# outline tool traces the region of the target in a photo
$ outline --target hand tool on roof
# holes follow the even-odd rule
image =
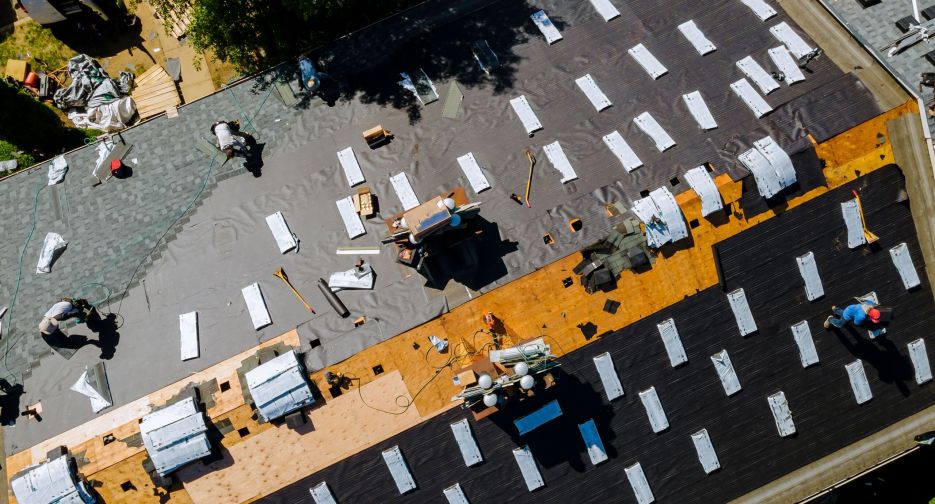
[[[290,289],[297,298],[304,304],[308,311],[312,313],[316,313],[314,309],[292,285],[282,267],[272,274],[282,280]]]
[[[531,209],[531,205],[529,201],[529,197],[531,185],[531,181],[533,173],[533,168],[536,162],[536,160],[532,153],[529,149],[525,149],[525,154],[529,161],[529,168],[527,181],[525,193],[525,202],[527,207]]]
[[[349,311],[343,303],[331,289],[326,281],[320,278],[318,284],[319,289],[329,303],[339,316],[343,318],[349,316]]]
[[[864,236],[868,244],[871,244],[877,241],[879,238],[867,228],[864,214],[860,198],[856,190],[852,190],[852,194],[853,194],[856,200],[861,219],[863,230]]]

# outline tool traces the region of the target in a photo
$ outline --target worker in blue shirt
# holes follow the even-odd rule
[[[331,77],[330,75],[319,70],[309,57],[304,56],[299,59],[299,66],[302,86],[311,93],[315,93],[318,92],[323,78],[326,79]]]
[[[868,319],[873,324],[879,323],[880,319],[880,312],[873,303],[862,302],[849,305],[843,309],[833,306],[832,309],[832,315],[828,317],[824,323],[824,328],[828,329],[832,326],[839,328],[843,328],[847,323],[851,323],[855,326],[861,326],[867,323]]]

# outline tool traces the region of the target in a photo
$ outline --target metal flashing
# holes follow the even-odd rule
[[[807,321],[803,320],[791,326],[791,330],[799,351],[800,360],[803,368],[819,363],[819,358],[817,352],[810,330],[809,326]]]
[[[694,445],[700,462],[705,473],[709,474],[719,469],[720,465],[719,460],[715,451],[709,435],[706,429],[703,429],[691,435],[692,440]]]
[[[757,331],[757,327],[743,289],[739,288],[731,292],[727,295],[730,306],[736,320],[741,336],[746,336]]]
[[[337,157],[345,175],[347,181],[350,187],[353,187],[365,181],[362,171],[352,147],[348,147],[337,152]]]
[[[510,101],[511,106],[523,125],[528,135],[532,136],[534,132],[541,130],[543,126],[534,112],[525,96],[522,95],[512,99]]]
[[[904,287],[908,290],[918,287],[921,283],[918,273],[914,265],[908,249],[907,244],[903,242],[890,249],[889,252],[893,263],[896,267]]]
[[[920,338],[911,342],[907,346],[909,355],[913,366],[916,384],[921,385],[932,380],[933,377],[924,339]]]
[[[670,426],[654,386],[639,393],[640,399],[646,411],[651,427],[656,434],[664,431]]]
[[[520,469],[528,490],[531,492],[544,486],[544,482],[536,464],[535,460],[527,445],[513,449],[513,454],[517,464]]]
[[[688,108],[691,115],[702,130],[711,130],[717,128],[717,124],[714,118],[706,104],[700,92],[698,90],[682,95],[683,101]]]
[[[607,351],[593,358],[594,363],[600,377],[608,401],[612,401],[624,395],[624,391],[614,366],[611,356]]]
[[[672,367],[674,368],[688,361],[688,359],[680,338],[674,319],[670,318],[656,325],[664,345]]]
[[[627,172],[631,172],[644,164],[623,138],[619,132],[616,130],[602,137],[603,141],[623,166]]]
[[[757,118],[760,118],[773,110],[773,109],[753,87],[746,78],[742,78],[730,85],[731,88],[738,97],[740,97]]]
[[[740,391],[742,387],[731,363],[727,350],[723,350],[710,357],[727,396],[730,396]]]
[[[692,189],[699,197],[701,201],[701,210],[702,216],[706,217],[722,210],[723,206],[722,198],[717,186],[704,166],[698,166],[687,171],[684,176],[686,181]]]
[[[769,406],[774,418],[778,433],[782,437],[786,437],[794,434],[796,430],[784,392],[780,391],[769,396],[768,399]]]
[[[666,74],[668,71],[650,51],[641,43],[627,50],[629,53],[638,63],[654,80]]]
[[[716,50],[716,46],[711,42],[697,26],[693,20],[690,20],[681,24],[677,27],[684,37],[688,40],[701,57]]]
[[[576,84],[579,88],[586,96],[597,112],[600,112],[612,105],[612,103],[598,86],[590,74],[587,74],[575,80]]]
[[[824,296],[824,290],[818,270],[814,254],[811,250],[805,254],[796,258],[799,271],[804,281],[806,297],[809,301],[813,301]]]
[[[470,467],[483,461],[483,457],[476,442],[467,419],[463,419],[450,425],[452,431],[466,466]]]
[[[858,359],[845,366],[848,376],[857,404],[862,404],[872,399],[872,392],[868,381],[866,375],[862,361]]]
[[[624,469],[628,480],[632,488],[638,504],[650,504],[654,502],[654,497],[650,487],[640,464],[641,463],[637,463]]]
[[[395,446],[383,451],[382,455],[400,494],[404,494],[416,488],[416,484],[401,451],[398,446]]]

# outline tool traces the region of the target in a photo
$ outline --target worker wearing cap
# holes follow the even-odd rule
[[[832,326],[839,328],[843,328],[847,323],[851,323],[856,326],[861,326],[869,322],[876,324],[880,322],[880,311],[871,303],[863,302],[849,305],[843,309],[832,306],[832,315],[828,317],[824,323],[824,328],[828,329]]]
[[[59,330],[59,324],[64,321],[73,318],[83,319],[84,313],[79,306],[89,306],[86,300],[74,300],[70,298],[63,298],[62,300],[54,304],[44,315],[39,325],[40,334],[48,336],[54,334]]]

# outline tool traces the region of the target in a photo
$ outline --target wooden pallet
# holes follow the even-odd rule
[[[181,104],[181,98],[176,84],[161,65],[155,65],[140,75],[135,82],[135,87],[131,94],[141,120],[157,115]]]
[[[165,13],[164,26],[168,34],[177,39],[182,38],[187,32],[188,28],[191,23],[191,5],[177,6],[171,8]],[[151,6],[154,14],[159,14],[154,7]]]

